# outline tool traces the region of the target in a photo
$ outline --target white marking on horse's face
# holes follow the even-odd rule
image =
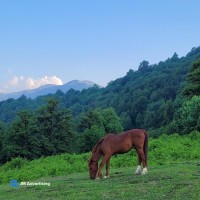
[[[144,175],[148,173],[148,171],[146,167],[145,167],[142,172],[142,175]]]
[[[138,175],[142,173],[142,167],[139,165],[138,165],[136,170],[135,173],[137,175]]]

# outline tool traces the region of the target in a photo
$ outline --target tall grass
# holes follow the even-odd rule
[[[66,154],[51,156],[45,158],[41,158],[36,160],[30,161],[20,158],[14,158],[12,161],[8,162],[0,167],[0,182],[4,183],[8,183],[10,180],[15,179],[19,181],[28,181],[44,177],[53,176],[61,176],[73,173],[83,172],[87,171],[87,161],[92,153],[86,153],[78,155],[74,154]],[[174,162],[191,161],[200,161],[200,133],[196,131],[188,135],[182,136],[175,134],[169,136],[163,135],[157,139],[150,138],[149,143],[148,159],[150,167],[156,165],[169,164]],[[129,152],[129,153],[122,155],[113,156],[111,160],[111,168],[117,168],[124,167],[133,166],[137,165],[137,156],[134,150]]]

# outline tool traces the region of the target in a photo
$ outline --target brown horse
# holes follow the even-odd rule
[[[94,146],[90,160],[88,162],[89,171],[90,179],[101,178],[102,178],[102,169],[105,163],[106,165],[106,176],[103,178],[108,178],[109,176],[109,165],[111,156],[117,154],[123,154],[129,151],[133,148],[135,148],[138,155],[138,166],[135,172],[135,174],[146,174],[147,172],[147,160],[148,138],[148,133],[145,131],[141,129],[135,129],[119,134],[108,134],[104,137],[100,139],[98,143]],[[100,164],[98,170],[98,162],[101,157],[102,155],[103,157],[102,161]],[[143,164],[143,170],[142,168],[141,164],[142,166]]]

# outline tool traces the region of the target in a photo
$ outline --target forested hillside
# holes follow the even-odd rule
[[[165,61],[150,66],[148,61],[141,62],[137,71],[129,70],[125,76],[109,83],[107,87],[101,89],[97,86],[81,91],[69,90],[66,94],[58,90],[55,95],[42,96],[33,100],[22,96],[18,100],[10,99],[0,102],[0,148],[1,152],[0,159],[4,162],[14,157],[19,156],[30,159],[67,152],[83,152],[90,151],[99,138],[109,132],[117,133],[126,130],[134,128],[143,128],[150,132],[150,136],[156,137],[164,133],[169,134],[177,132],[180,134],[187,134],[195,130],[200,130],[200,119],[199,115],[200,107],[199,87],[200,63],[200,47],[192,49],[185,57],[179,58],[176,53]]]
[[[97,108],[102,108],[113,107],[119,116],[123,123],[124,130],[134,127],[144,127],[147,129],[153,129],[158,128],[169,123],[173,117],[174,111],[182,104],[183,98],[180,93],[182,88],[186,85],[185,76],[191,66],[191,63],[199,59],[200,57],[200,47],[198,48],[193,48],[185,57],[179,58],[176,53],[165,61],[154,65],[149,65],[148,61],[142,61],[137,72],[130,69],[126,76],[110,82],[106,88],[102,88],[94,87],[86,90],[80,91],[71,90],[66,93],[59,91],[54,95],[51,96],[59,99],[60,106],[70,109],[76,119],[82,113]],[[45,100],[48,96],[39,97],[35,100],[29,99],[23,96],[17,100],[11,99],[0,102],[0,120],[5,123],[12,122],[16,116],[17,112],[23,109],[33,110],[45,104]]]

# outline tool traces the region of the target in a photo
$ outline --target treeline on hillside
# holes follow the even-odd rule
[[[23,110],[19,112],[15,120],[7,127],[2,122],[0,125],[0,134],[1,138],[0,143],[0,155],[1,163],[3,163],[19,156],[30,160],[38,158],[42,156],[48,156],[68,152],[68,153],[79,152],[87,152],[91,150],[96,142],[108,132],[117,133],[122,132],[123,128],[120,122],[120,120],[113,108],[101,109],[97,109],[88,112],[81,116],[80,124],[76,124],[69,110],[60,107],[57,99],[53,98],[49,98],[45,106],[43,106],[33,112],[27,110]]]
[[[164,133],[171,134],[177,132],[180,134],[187,134],[194,130],[200,130],[200,82],[200,48],[195,48],[185,57],[179,58],[176,53],[164,62],[161,62],[156,65],[149,65],[148,61],[141,62],[138,71],[130,70],[127,75],[112,82],[105,88],[94,87],[81,91],[70,90],[65,94],[59,91],[54,95],[39,97],[35,100],[29,99],[23,96],[17,100],[11,99],[6,101],[0,102],[0,117],[2,122],[0,124],[0,157],[3,162],[9,160],[13,157],[19,156],[32,159],[42,156],[58,154],[64,152],[83,152],[90,151],[99,138],[110,131],[115,133],[134,128],[142,128],[147,130],[151,133],[150,135],[156,137]]]

